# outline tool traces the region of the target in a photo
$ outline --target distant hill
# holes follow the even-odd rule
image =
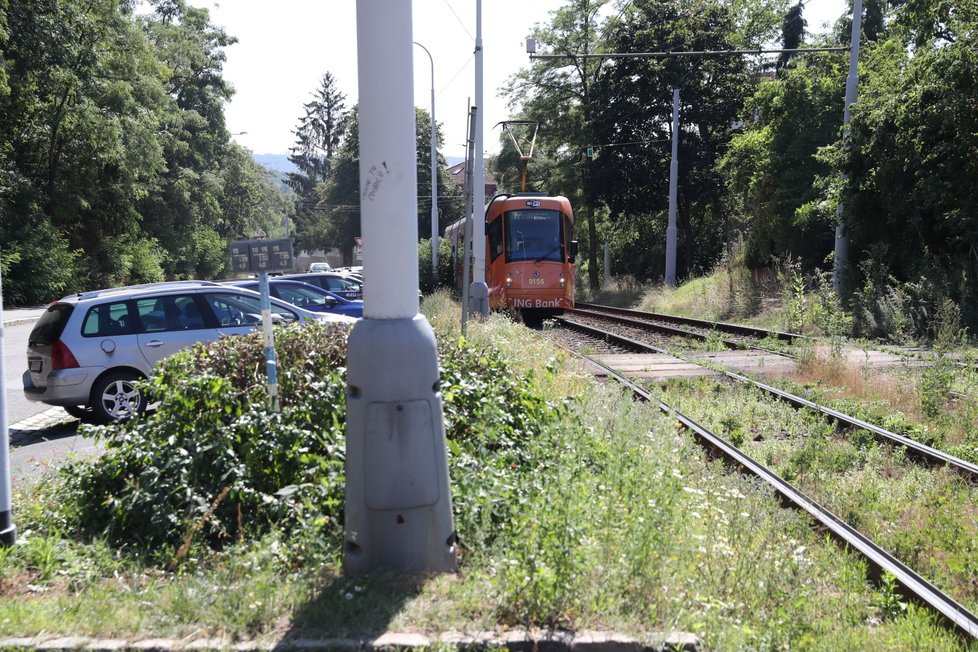
[[[289,155],[283,154],[253,154],[253,159],[262,166],[278,173],[279,176],[284,177],[287,173],[299,171],[298,169],[289,159]]]

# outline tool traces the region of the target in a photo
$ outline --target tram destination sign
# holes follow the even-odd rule
[[[233,273],[251,273],[285,271],[293,271],[293,247],[291,239],[254,239],[248,240],[233,241],[230,246],[232,269]]]

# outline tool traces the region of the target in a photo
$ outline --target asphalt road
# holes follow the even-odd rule
[[[8,425],[13,425],[29,417],[47,410],[50,406],[40,403],[29,401],[24,397],[22,389],[22,375],[26,368],[27,362],[26,353],[28,338],[34,324],[33,320],[4,326],[3,345],[5,391]]]
[[[23,394],[21,377],[26,368],[26,351],[28,339],[37,317],[43,312],[43,308],[3,310],[3,335],[1,340],[4,367],[4,393],[9,439],[9,455],[11,482],[14,490],[35,478],[45,470],[63,461],[70,456],[85,456],[97,454],[99,448],[93,441],[77,436],[78,422],[61,409],[26,399]]]

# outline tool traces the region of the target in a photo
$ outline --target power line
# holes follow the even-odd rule
[[[617,59],[640,58],[659,59],[688,56],[695,57],[718,56],[775,54],[788,53],[799,54],[843,51],[848,52],[850,48],[845,46],[829,47],[781,49],[712,50],[694,51],[663,51],[657,52],[623,53],[571,54],[531,54],[530,59],[548,60],[561,59]]]
[[[475,39],[469,31],[458,15],[455,11],[453,7],[449,4],[448,0],[444,0],[446,5],[455,17],[457,21],[462,28],[472,41],[475,41]]]

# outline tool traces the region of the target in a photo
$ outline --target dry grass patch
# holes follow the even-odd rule
[[[909,382],[906,372],[901,367],[897,376],[887,369],[871,368],[847,358],[835,355],[826,350],[814,350],[798,357],[797,371],[787,375],[787,379],[799,384],[819,387],[835,398],[848,398],[865,403],[880,402],[917,420],[924,420],[915,383]]]

